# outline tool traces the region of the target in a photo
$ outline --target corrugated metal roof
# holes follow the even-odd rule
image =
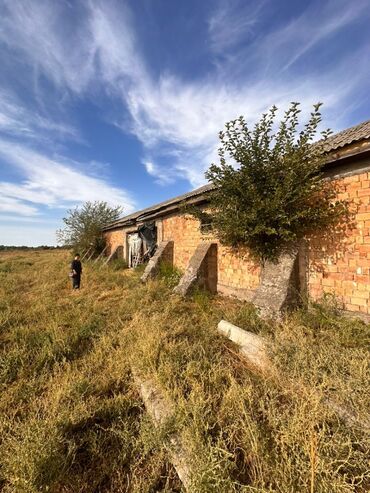
[[[370,138],[370,120],[361,123],[357,125],[344,130],[335,134],[331,136],[325,141],[324,146],[324,151],[329,152],[333,151],[358,141]]]
[[[187,199],[201,195],[206,192],[213,188],[213,184],[208,184],[178,196],[172,198],[144,209],[137,211],[114,222],[103,228],[103,230],[112,229],[122,226],[124,224],[128,225],[132,222],[134,222],[139,218],[149,213],[153,213],[174,204],[179,203]]]
[[[189,192],[154,205],[150,207],[137,211],[114,222],[106,226],[104,230],[112,229],[133,223],[141,217],[150,213],[152,214],[162,209],[190,198],[198,196],[213,189],[213,184],[208,184]],[[323,146],[324,153],[330,153],[347,145],[366,139],[370,139],[370,119],[357,125],[337,133],[329,137],[325,142]]]

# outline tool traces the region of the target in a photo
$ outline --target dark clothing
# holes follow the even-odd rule
[[[80,287],[81,278],[82,268],[81,262],[78,260],[73,260],[71,264],[71,270],[74,271],[74,276],[73,274],[72,281],[73,289],[79,289]]]
[[[76,274],[72,279],[72,285],[73,289],[78,289],[80,288],[81,276],[80,274]]]
[[[80,261],[78,260],[73,260],[71,264],[71,268],[72,272],[74,270],[77,274],[81,274],[82,272],[82,265]]]

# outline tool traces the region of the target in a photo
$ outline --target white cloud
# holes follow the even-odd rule
[[[188,81],[164,71],[158,79],[152,76],[138,46],[133,19],[127,4],[111,0],[68,3],[64,2],[32,1],[17,2],[4,0],[3,24],[0,39],[12,45],[20,56],[54,83],[60,89],[80,95],[103,88],[123,112],[128,109],[131,119],[130,126],[120,125],[137,136],[144,146],[148,173],[162,183],[168,183],[177,176],[186,177],[194,187],[204,182],[203,173],[215,156],[218,132],[227,121],[243,113],[251,123],[273,103],[283,108],[293,100],[301,101],[306,109],[319,100],[324,101],[327,116],[326,124],[339,128],[338,108],[347,104],[368,71],[366,65],[359,66],[354,49],[323,72],[292,74],[289,69],[309,51],[348,25],[366,15],[367,0],[358,0],[355,4],[342,0],[332,0],[320,5],[320,11],[308,5],[303,15],[253,41],[242,51],[235,49],[239,40],[250,33],[264,11],[265,2],[259,2],[257,7],[234,0],[226,0],[211,14],[208,24],[209,41],[213,51],[228,57],[227,61],[202,80]],[[22,194],[31,194],[40,182],[43,190],[52,194],[53,201],[68,200],[80,193],[74,188],[58,196],[52,177],[45,173],[33,171],[31,176],[22,186]],[[63,188],[67,188],[71,177],[72,167],[63,165],[62,178]],[[161,157],[167,153],[165,163],[172,157],[172,165],[161,165]],[[82,181],[82,195],[86,195],[91,186]],[[71,17],[77,7],[80,12],[78,22]],[[56,162],[49,160],[46,169],[55,169]],[[70,26],[67,32],[66,18]]]
[[[55,225],[55,218],[49,219],[44,219],[46,218],[39,215],[31,216],[16,216],[12,214],[0,213],[0,223],[3,223],[14,224],[14,222],[28,224],[30,223],[35,224],[44,224]]]
[[[33,216],[38,213],[37,208],[23,203],[19,200],[13,196],[8,196],[4,194],[1,188],[1,183],[0,186],[0,213],[14,213],[19,214],[25,216]]]
[[[0,139],[0,155],[3,160],[17,168],[21,173],[23,179],[21,183],[15,184],[0,181],[0,191],[3,202],[3,211],[23,215],[35,215],[38,209],[34,206],[63,207],[73,206],[88,201],[103,200],[114,206],[123,205],[125,212],[131,212],[134,208],[134,202],[127,192],[108,183],[103,179],[77,169],[88,166],[81,163],[72,162],[60,157],[50,158],[28,147],[8,141]]]
[[[147,77],[146,71],[142,60],[137,50],[137,40],[132,25],[132,21],[130,11],[124,4],[110,1],[94,1],[90,2],[89,19],[89,28],[91,48],[94,52],[99,61],[100,67],[100,76],[105,80],[115,86],[127,89],[126,84],[138,83]]]
[[[248,121],[253,123],[268,107],[276,104],[284,109],[291,100],[300,100],[306,112],[312,103],[321,100],[326,102],[326,109],[335,107],[347,91],[347,86],[337,83],[336,92],[332,91],[332,80],[330,76],[327,80],[314,81],[296,80],[292,82],[275,83],[273,88],[268,84],[255,84],[249,87],[229,87],[225,84],[214,85],[211,81],[186,86],[182,81],[174,78],[167,79],[156,87],[132,94],[129,104],[134,122],[134,131],[138,138],[155,154],[163,142],[172,144],[177,150],[172,168],[190,181],[193,186],[198,186],[204,182],[203,172],[216,157],[217,136],[226,121],[233,119],[241,114],[247,115]],[[160,174],[169,173],[168,168],[155,167],[149,173],[160,178]]]
[[[235,67],[226,66],[225,70],[196,82],[186,82],[169,73],[163,73],[158,80],[153,79],[145,69],[145,64],[137,47],[130,16],[125,13],[119,20],[120,29],[117,29],[117,17],[109,2],[96,7],[96,3],[91,3],[92,35],[101,63],[106,69],[103,74],[104,80],[117,94],[119,90],[122,101],[129,110],[133,123],[130,129],[147,149],[148,160],[152,165],[146,168],[149,173],[162,183],[166,175],[171,179],[177,175],[187,178],[194,187],[204,183],[204,171],[216,155],[217,135],[225,122],[243,113],[253,123],[263,111],[274,104],[284,108],[293,100],[301,101],[306,111],[317,101],[324,101],[327,112],[340,105],[355,89],[363,74],[357,69],[357,76],[347,77],[349,63],[354,63],[351,58],[347,58],[322,74],[275,77],[275,69],[268,73],[268,67],[256,68],[259,76],[232,80],[229,75]],[[360,1],[350,15],[348,5],[343,2],[335,8],[327,9],[320,30],[316,18],[312,13],[306,21],[307,25],[303,25],[304,20],[300,19],[296,30],[292,28],[270,34],[271,50],[281,47],[280,59],[285,65],[300,56],[296,51],[298,32],[306,30],[316,37],[315,43],[359,17],[364,9],[365,2]],[[160,165],[160,158],[167,149],[173,157],[173,166]],[[232,2],[228,2],[221,16],[227,16],[228,20],[239,13],[231,11]],[[252,65],[255,53],[243,58],[244,67]],[[257,51],[259,56],[263,60],[264,42]],[[241,20],[239,32],[235,32],[234,42],[243,29]],[[256,22],[250,18],[245,20],[245,24]],[[255,19],[259,9],[251,16]],[[271,63],[268,55],[266,63]],[[213,27],[217,19],[213,19]]]
[[[261,57],[270,64],[272,68],[280,67],[280,70],[286,70],[301,58],[314,47],[323,42],[327,43],[329,38],[352,23],[364,17],[370,17],[369,4],[367,0],[358,0],[355,2],[349,2],[346,0],[331,0],[312,5],[308,5],[300,17],[295,18],[288,23],[265,36],[250,48],[254,53],[255,57]],[[348,63],[351,63],[349,58]]]
[[[180,175],[173,170],[174,169],[161,167],[156,164],[151,160],[144,160],[143,163],[148,174],[155,177],[155,182],[161,185],[167,185],[172,183],[176,180],[176,176]]]
[[[26,1],[3,0],[0,7],[1,21],[0,39],[11,47],[26,56],[26,60],[28,64],[40,70],[51,80],[60,87],[66,86],[76,92],[82,92],[94,74],[94,49],[87,34],[88,27],[84,21],[85,17],[83,9],[77,19],[75,11],[78,7],[78,3],[70,5],[65,1],[54,2],[46,0]],[[68,17],[68,23],[62,22]]]

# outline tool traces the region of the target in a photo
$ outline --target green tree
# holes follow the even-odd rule
[[[335,227],[350,218],[348,203],[337,198],[338,188],[334,181],[325,179],[322,173],[324,161],[323,145],[331,131],[321,132],[323,138],[318,142],[314,142],[321,121],[320,104],[315,105],[308,121],[299,132],[299,103],[292,103],[278,126],[275,122],[277,109],[274,105],[255,125],[251,131],[243,116],[225,124],[225,130],[220,132],[219,164],[212,164],[206,173],[206,177],[215,187],[211,199],[209,215],[216,235],[222,243],[234,247],[247,247],[252,254],[260,260],[271,260],[276,261],[280,253],[311,232]]]
[[[122,213],[122,207],[112,207],[103,201],[96,201],[94,202],[86,202],[81,206],[67,211],[67,217],[64,217],[63,220],[65,227],[57,231],[58,242],[63,245],[71,247],[77,250],[85,251],[89,249],[93,248],[95,254],[99,253],[104,249],[105,243],[104,237],[102,233],[102,228],[108,224],[118,219]]]

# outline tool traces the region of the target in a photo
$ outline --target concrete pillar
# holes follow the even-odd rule
[[[173,265],[173,258],[174,242],[170,240],[171,241],[164,241],[159,244],[155,253],[149,261],[141,278],[141,281],[144,282],[154,277],[158,274],[159,269],[162,262],[168,263],[169,265]]]
[[[212,293],[217,293],[217,243],[201,242],[197,247],[188,265],[184,274],[180,280],[179,284],[174,288],[174,292],[183,296],[187,295],[196,284],[208,290]]]
[[[277,262],[266,261],[262,269],[260,283],[253,296],[252,301],[258,309],[262,318],[280,318],[282,313],[299,302],[300,280],[298,256],[298,246],[289,252],[281,255]]]
[[[156,426],[164,426],[175,414],[173,403],[166,397],[153,379],[145,378],[132,368],[134,378],[147,411]],[[166,447],[169,453],[170,459],[178,475],[184,486],[186,492],[193,492],[191,479],[193,475],[192,466],[193,461],[191,459],[190,453],[186,448],[180,435],[172,433],[166,440]]]
[[[266,352],[266,344],[263,338],[251,332],[247,331],[224,320],[221,320],[218,325],[218,330],[231,340],[240,346],[240,350],[247,359],[251,363],[259,369],[261,371],[271,370]]]

